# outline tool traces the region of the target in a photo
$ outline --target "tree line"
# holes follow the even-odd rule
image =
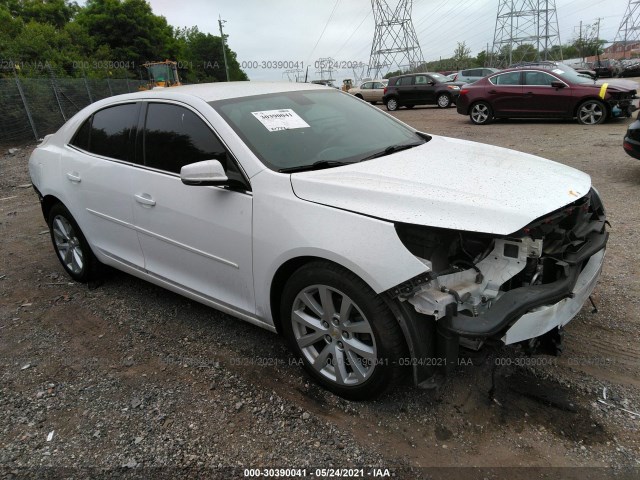
[[[221,37],[199,31],[197,27],[173,27],[163,16],[155,15],[146,0],[88,0],[84,6],[68,0],[0,0],[0,75],[13,75],[14,70],[22,75],[48,74],[45,70],[55,71],[58,76],[101,78],[116,78],[135,77],[145,73],[139,69],[146,61],[177,60],[181,80],[186,83],[226,81]],[[248,80],[247,75],[240,67],[235,53],[226,45],[226,53],[230,80]]]

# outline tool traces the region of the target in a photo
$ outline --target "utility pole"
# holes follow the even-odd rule
[[[228,64],[227,65],[226,48],[226,44],[222,26],[226,21],[221,19],[221,16],[219,16],[219,22],[218,20],[219,26],[221,39],[222,43],[222,47],[224,63],[225,67],[226,77],[227,82],[229,82],[230,81]]]

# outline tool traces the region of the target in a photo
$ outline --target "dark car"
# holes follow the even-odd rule
[[[451,81],[446,77],[434,72],[402,75],[390,78],[387,86],[384,91],[383,102],[389,111],[394,111],[403,106],[407,108],[412,108],[417,105],[436,105],[441,108],[446,108],[456,102],[459,94],[461,83]]]
[[[487,124],[495,118],[576,118],[580,124],[591,125],[602,123],[609,117],[630,116],[635,107],[631,104],[636,97],[635,83],[618,81],[614,84],[600,81],[595,81],[558,62],[551,67],[526,66],[505,70],[461,89],[457,104],[458,113],[469,116],[474,124]]]
[[[599,60],[592,62],[591,67],[595,71],[599,78],[605,78],[614,77],[616,72],[616,67],[613,61],[608,59]]]
[[[635,121],[628,128],[626,134],[624,138],[623,147],[626,153],[632,157],[640,160],[640,113]]]

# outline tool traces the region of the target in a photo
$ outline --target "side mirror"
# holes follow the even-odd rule
[[[186,165],[181,168],[180,175],[181,180],[185,185],[196,186],[215,186],[226,185],[228,182],[228,178],[221,164],[218,160],[208,160]]]
[[[555,81],[551,83],[551,86],[555,88],[565,88],[566,85],[562,82],[558,81]]]

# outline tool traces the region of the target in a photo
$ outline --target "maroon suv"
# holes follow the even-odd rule
[[[609,117],[630,116],[633,110],[632,100],[636,98],[635,82],[617,80],[615,84],[610,84],[603,81],[595,81],[587,76],[578,73],[569,66],[560,63],[546,66],[522,66],[505,70],[463,87],[456,103],[458,113],[469,116],[474,124],[487,124],[495,118],[577,118],[579,123],[589,125],[599,124]]]

